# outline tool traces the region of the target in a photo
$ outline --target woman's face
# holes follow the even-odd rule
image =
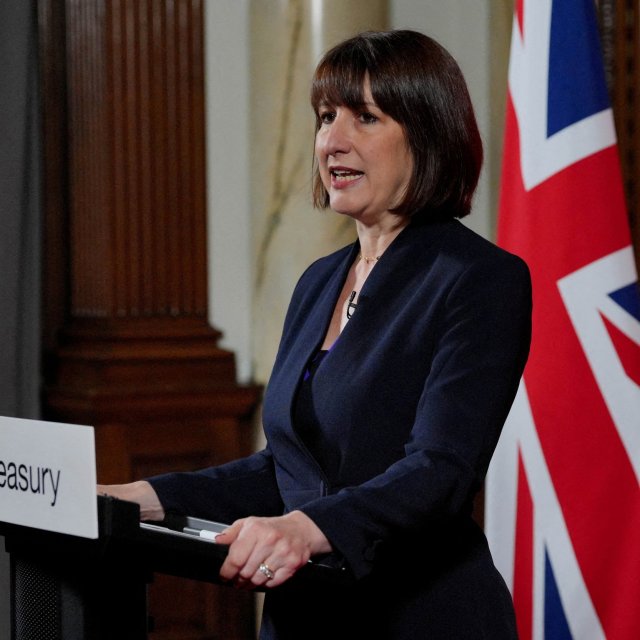
[[[380,109],[373,100],[368,80],[364,87],[365,104],[362,110],[353,111],[347,107],[321,104],[318,111],[321,125],[316,135],[315,152],[322,181],[329,195],[330,205],[333,210],[353,217],[364,222],[376,222],[401,202],[409,184],[413,168],[413,158],[400,124]]]

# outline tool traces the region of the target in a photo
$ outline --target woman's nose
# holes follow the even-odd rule
[[[334,119],[326,128],[322,133],[322,139],[323,151],[328,155],[335,155],[341,153],[346,153],[350,150],[352,139],[349,118],[343,113],[336,115]]]

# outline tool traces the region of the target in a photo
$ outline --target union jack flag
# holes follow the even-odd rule
[[[499,244],[526,259],[532,271],[534,298],[532,349],[520,388],[493,460],[487,481],[486,529],[494,558],[513,595],[521,640],[638,640],[640,633],[640,297],[624,201],[613,119],[606,87],[593,0],[516,0],[512,36],[498,239]]]

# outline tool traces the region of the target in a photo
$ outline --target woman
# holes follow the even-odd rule
[[[522,261],[487,242],[455,220],[469,213],[482,162],[482,147],[468,92],[457,63],[432,39],[410,30],[360,34],[329,51],[316,69],[310,98],[316,114],[314,203],[354,218],[358,241],[312,264],[298,282],[286,317],[281,343],[264,400],[263,420],[268,447],[248,458],[199,472],[170,474],[102,490],[140,502],[144,519],[162,518],[167,510],[233,523],[217,540],[231,546],[220,576],[244,588],[267,587],[260,638],[484,638],[498,640],[517,637],[509,593],[493,564],[484,535],[471,518],[472,500],[480,487],[527,358],[530,336],[531,293],[528,270]],[[295,588],[286,582],[310,557],[331,552],[356,578],[350,586]]]

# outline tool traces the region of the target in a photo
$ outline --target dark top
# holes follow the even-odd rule
[[[251,514],[273,515],[299,508],[315,521],[357,580],[353,587],[295,590],[284,585],[266,594],[261,638],[355,637],[506,640],[516,637],[512,606],[506,586],[494,566],[483,534],[471,518],[472,500],[482,482],[515,393],[528,354],[531,326],[531,288],[527,266],[518,258],[494,246],[457,221],[426,223],[414,221],[398,235],[374,268],[360,292],[357,309],[312,379],[311,400],[322,441],[322,457],[331,463],[318,464],[294,426],[294,402],[309,363],[322,344],[346,276],[360,249],[357,242],[312,264],[297,283],[285,321],[281,343],[264,399],[263,420],[268,448],[245,459],[198,472],[160,476],[150,480],[166,509],[175,509],[211,519],[229,521]]]
[[[313,400],[313,379],[318,368],[329,351],[321,349],[312,359],[307,370],[304,375],[294,402],[294,426],[310,453],[316,460],[326,475],[331,475],[335,471],[331,468],[332,460],[327,454],[329,450],[321,426]]]

